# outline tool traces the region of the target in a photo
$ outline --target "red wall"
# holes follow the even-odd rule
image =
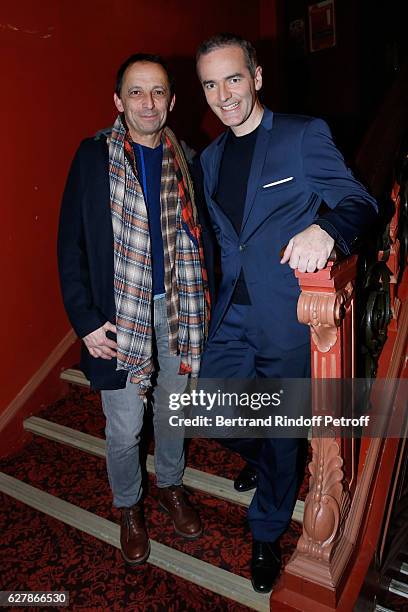
[[[158,52],[170,59],[176,68],[178,100],[185,116],[175,113],[175,120],[192,145],[202,143],[221,129],[205,110],[202,94],[195,78],[192,58],[198,42],[217,31],[235,31],[255,41],[259,34],[259,2],[242,0],[205,1],[173,0],[44,0],[21,0],[17,2],[3,2],[0,11],[0,72],[2,76],[3,94],[0,99],[2,122],[2,235],[0,251],[2,265],[1,338],[0,366],[2,383],[0,387],[0,413],[6,407],[38,369],[69,329],[59,293],[55,247],[59,204],[69,164],[75,149],[81,139],[112,123],[114,112],[112,97],[114,76],[118,66],[127,55],[137,51]]]

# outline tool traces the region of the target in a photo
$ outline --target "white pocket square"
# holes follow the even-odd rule
[[[283,183],[288,182],[294,179],[293,175],[292,177],[289,177],[272,182],[264,185],[263,187],[264,189],[270,187],[278,185]]]

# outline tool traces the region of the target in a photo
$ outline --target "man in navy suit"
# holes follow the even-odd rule
[[[202,43],[197,52],[197,71],[209,106],[228,129],[207,148],[201,156],[206,200],[222,254],[222,279],[217,303],[214,308],[208,343],[202,359],[200,375],[204,378],[301,378],[310,376],[309,329],[297,321],[297,303],[300,290],[293,271],[310,272],[324,268],[335,243],[347,255],[355,248],[364,227],[369,227],[376,215],[376,203],[363,186],[354,178],[334,144],[325,121],[303,116],[275,114],[260,104],[258,93],[262,85],[262,70],[257,62],[255,50],[249,42],[233,35],[220,34]],[[228,439],[227,445],[241,454],[257,472],[257,488],[248,512],[248,518],[253,537],[251,572],[254,590],[261,592],[269,592],[280,569],[279,538],[289,524],[296,499],[299,481],[299,462],[302,446],[297,439]],[[326,212],[320,212],[324,202]]]

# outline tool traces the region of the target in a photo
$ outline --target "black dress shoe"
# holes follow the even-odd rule
[[[252,550],[251,571],[251,579],[252,585],[255,591],[261,593],[266,593],[270,592],[275,581],[279,574],[281,566],[281,555],[279,542],[265,542],[253,540]]]
[[[246,464],[237,477],[234,482],[234,488],[239,492],[245,492],[250,490],[256,487],[257,483],[257,474],[255,470],[248,464]]]

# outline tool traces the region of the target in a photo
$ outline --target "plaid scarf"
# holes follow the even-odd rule
[[[130,135],[123,118],[118,115],[109,140],[109,166],[110,196],[114,244],[114,292],[116,308],[117,343],[117,369],[129,370],[131,382],[147,382],[154,369],[152,353],[152,268],[148,213],[141,186],[138,179],[135,158]],[[191,373],[193,377],[198,375],[202,350],[207,331],[210,301],[201,238],[201,230],[198,223],[191,180],[183,153],[174,135],[168,127],[162,132],[163,154],[161,181],[161,226],[164,249],[164,279],[169,329],[169,350],[171,354],[180,354],[180,373]]]

